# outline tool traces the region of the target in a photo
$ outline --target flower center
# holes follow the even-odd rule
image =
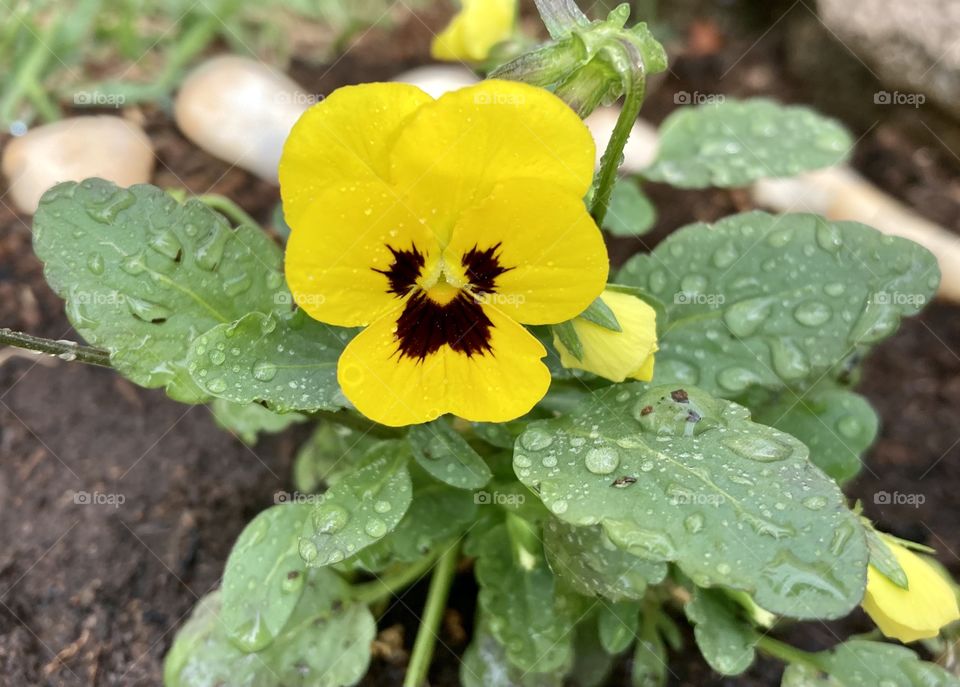
[[[513,268],[501,266],[499,254],[500,247],[498,243],[484,250],[476,246],[461,256],[459,265],[451,265],[442,256],[433,262],[427,271],[427,258],[414,244],[405,250],[387,246],[394,258],[390,267],[384,270],[373,268],[387,278],[387,292],[406,300],[395,330],[399,356],[423,361],[426,357],[446,346],[469,357],[490,352],[492,323],[482,307],[482,299],[496,292],[496,278]]]

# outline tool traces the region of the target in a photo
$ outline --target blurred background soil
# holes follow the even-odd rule
[[[15,355],[0,350],[0,664],[0,683],[7,685],[161,685],[162,659],[177,628],[198,598],[215,586],[234,538],[256,513],[272,504],[275,490],[288,489],[291,459],[306,430],[302,426],[248,447],[215,426],[207,408],[175,404],[159,391],[139,389],[110,371],[56,360]],[[960,159],[957,155],[960,127],[928,105],[920,116],[912,107],[874,106],[872,94],[881,88],[867,69],[816,20],[805,2],[678,2],[661,19],[670,34],[671,69],[650,96],[643,117],[657,123],[673,109],[675,93],[767,95],[789,103],[807,103],[844,121],[858,139],[853,165],[881,188],[952,231],[960,231]],[[849,492],[882,529],[935,547],[952,573],[960,574],[960,534],[955,503],[960,490],[960,308],[935,302],[869,356],[860,388],[882,415],[881,434]],[[429,39],[450,17],[449,6],[411,13],[389,32],[376,28],[358,36],[344,55],[322,68],[294,62],[291,73],[310,93],[328,93],[339,85],[385,79],[428,60]],[[52,338],[77,338],[64,317],[62,303],[47,287],[31,247],[30,221],[0,204],[0,325]],[[149,106],[141,111],[160,160],[154,184],[227,195],[265,224],[278,197],[275,188],[194,148],[176,129],[168,112]],[[641,239],[615,239],[610,251],[617,262],[652,246],[672,230],[696,220],[709,221],[753,207],[746,192],[719,190],[688,192],[647,185],[660,214],[656,230]],[[376,657],[364,685],[398,685],[425,591],[421,583],[395,602],[384,618]],[[458,577],[444,630],[431,678],[434,685],[456,685],[457,654],[465,649],[472,621],[473,583],[467,574]],[[763,659],[738,679],[717,677],[691,647],[671,662],[671,685],[779,685],[780,665]],[[859,612],[841,622],[797,624],[780,635],[806,649],[824,648],[870,626]],[[922,495],[921,505],[879,505],[874,498],[879,490]],[[74,492],[122,494],[123,504],[76,504]],[[611,677],[610,685],[630,684],[626,662]]]

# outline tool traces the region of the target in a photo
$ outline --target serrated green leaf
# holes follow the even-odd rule
[[[415,486],[411,505],[397,527],[379,541],[361,551],[356,558],[357,565],[366,570],[378,572],[397,562],[411,563],[431,554],[439,546],[447,545],[468,529],[477,516],[477,507],[473,494],[441,484],[433,483]]]
[[[412,494],[412,486],[407,464],[410,456],[407,444],[401,441],[384,441],[372,448],[365,458],[363,466],[341,479],[320,497],[303,529],[299,552],[309,566],[322,566],[336,564],[379,540],[396,527],[410,506]]]
[[[695,384],[713,394],[731,398],[741,396],[751,385],[777,389],[821,378],[852,353],[862,353],[897,330],[901,317],[915,314],[933,296],[939,277],[936,260],[927,250],[906,239],[884,235],[874,229],[854,222],[830,222],[814,215],[797,214],[774,216],[757,211],[728,217],[714,225],[694,224],[673,233],[650,254],[633,257],[618,274],[618,281],[648,289],[667,305],[669,325],[660,338],[654,382]]]
[[[313,493],[319,491],[323,486],[331,487],[343,476],[354,470],[368,451],[382,439],[332,422],[320,421],[310,438],[300,447],[294,460],[293,481],[297,490],[303,493]]]
[[[805,107],[781,105],[769,100],[760,98],[743,101],[731,99],[677,110],[666,119],[659,129],[660,144],[657,159],[642,174],[649,179],[684,188],[729,187],[745,186],[761,178],[793,176],[802,172],[838,164],[847,157],[853,146],[852,138],[840,124]]]
[[[600,527],[575,527],[555,518],[550,518],[544,525],[544,547],[548,562],[555,575],[562,579],[576,591],[586,596],[599,595],[616,602],[627,599],[642,599],[646,591],[647,585],[659,583],[666,577],[667,567],[666,563],[650,561],[632,554],[614,545]]]
[[[801,440],[810,450],[810,460],[835,480],[842,484],[856,476],[862,466],[861,457],[872,444],[877,435],[879,419],[868,401],[857,393],[838,387],[829,380],[825,380],[808,391],[783,390],[774,392],[760,390],[739,401],[752,409],[755,421],[775,427]]]
[[[206,400],[210,395],[198,388],[185,368],[190,341],[216,325],[233,321],[252,311],[268,312],[289,299],[283,279],[281,250],[258,228],[244,225],[232,230],[222,216],[192,198],[181,205],[159,188],[141,184],[124,190],[102,179],[89,179],[80,183],[64,182],[45,192],[34,220],[34,249],[45,265],[45,275],[53,290],[66,300],[67,318],[87,341],[110,351],[112,365],[135,383],[149,388],[165,387],[171,397],[191,404]]]
[[[637,634],[639,619],[640,603],[632,601],[626,601],[607,604],[601,604],[597,611],[597,622],[599,637],[602,645],[607,652],[611,654],[621,653],[631,646]]]
[[[408,433],[408,439],[415,459],[422,468],[436,479],[459,489],[475,490],[484,487],[490,480],[492,473],[484,460],[452,426],[444,417],[432,422],[412,426]]]
[[[694,625],[695,640],[706,662],[717,672],[724,675],[740,675],[753,663],[755,656],[754,646],[757,640],[757,635],[753,628],[738,614],[738,608],[722,591],[711,589],[695,588],[692,600],[685,607],[686,618]]]
[[[572,665],[573,634],[570,630],[576,618],[577,603],[575,598],[559,590],[554,577],[540,552],[529,549],[512,537],[506,524],[501,523],[487,530],[475,540],[475,574],[480,587],[478,603],[488,621],[492,634],[505,649],[509,663],[525,672],[547,673],[564,672]]]
[[[588,401],[570,416],[531,423],[527,431],[551,436],[552,440],[533,451],[521,435],[513,460],[516,474],[558,518],[578,527],[601,524],[612,541],[624,549],[651,560],[673,561],[699,586],[724,586],[749,592],[764,609],[796,618],[832,618],[844,615],[860,602],[865,586],[867,555],[864,535],[858,518],[848,510],[838,486],[808,461],[807,447],[789,435],[751,421],[745,407],[713,397],[694,387],[647,387],[641,384],[613,385],[602,399]]]
[[[306,566],[298,553],[300,533],[312,509],[309,504],[291,503],[272,507],[258,514],[244,529],[237,540],[227,560],[222,584],[223,608],[221,619],[227,636],[244,652],[260,651],[270,644],[282,630],[297,604],[304,587]]]
[[[608,210],[603,222],[603,228],[615,236],[628,237],[645,235],[656,223],[656,211],[652,203],[633,180],[627,179],[621,179],[615,185],[612,193]]]
[[[936,664],[919,660],[916,653],[903,646],[862,640],[850,640],[829,651],[814,654],[812,658],[822,667],[822,671],[806,665],[792,664],[787,666],[781,683],[783,687],[960,687],[960,679]]]
[[[908,589],[909,581],[905,572],[890,548],[872,527],[865,527],[866,531],[870,565],[890,580],[894,584],[904,589]]]
[[[276,412],[331,410],[345,407],[348,403],[337,382],[337,361],[352,331],[327,325],[312,319],[301,310],[283,315],[252,312],[233,322],[216,326],[194,340],[188,354],[188,369],[197,385],[210,395],[241,404],[259,403]]]
[[[223,629],[221,592],[217,591],[202,598],[187,621],[177,634],[172,647],[164,662],[164,686],[169,687],[289,687],[346,687],[357,683],[365,674],[370,658],[369,646],[376,633],[375,621],[366,606],[347,602],[347,587],[331,570],[311,570],[303,594],[286,626],[273,644],[262,652],[244,653],[228,639]]]
[[[307,417],[297,413],[277,414],[258,404],[237,404],[216,397],[210,404],[210,408],[217,425],[231,433],[248,445],[254,445],[257,441],[257,435],[262,432],[269,433],[278,433],[291,425],[305,421]]]

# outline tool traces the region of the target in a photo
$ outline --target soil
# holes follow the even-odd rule
[[[161,685],[162,658],[176,630],[197,599],[216,585],[233,540],[256,513],[272,504],[275,490],[288,489],[291,459],[306,430],[302,426],[248,447],[215,426],[207,408],[178,405],[159,392],[137,388],[108,370],[0,351],[0,641],[0,682],[4,685]],[[882,416],[881,436],[866,458],[866,469],[847,491],[884,530],[934,546],[949,569],[960,574],[960,538],[953,501],[960,488],[960,444],[955,423],[960,414],[960,307],[935,303],[869,356],[860,388]],[[804,17],[778,19],[794,5],[773,3],[746,22],[726,19],[744,3],[731,2],[723,15],[695,7],[675,22],[672,69],[649,99],[644,115],[657,122],[672,109],[674,92],[772,95],[788,102],[810,102],[843,119],[860,138],[854,164],[879,186],[955,232],[960,230],[959,158],[916,127],[916,113],[894,109],[849,115],[822,99],[816,80],[788,61],[786,48]],[[30,221],[0,203],[0,325],[54,338],[75,338],[58,299],[45,284],[30,245]],[[350,51],[330,65],[293,64],[292,73],[309,92],[326,93],[339,85],[386,78],[428,60],[426,45],[449,12],[443,9],[408,17],[392,34],[377,28],[360,37]],[[226,194],[265,224],[277,199],[276,189],[197,150],[181,136],[164,110],[145,108],[141,114],[159,155],[156,184]],[[614,240],[610,250],[617,261],[652,246],[670,231],[692,221],[711,220],[752,207],[742,191],[679,192],[664,186],[647,187],[660,212],[656,229],[645,238]],[[383,632],[365,685],[399,685],[425,589],[418,584],[394,603],[381,622]],[[434,685],[456,685],[457,656],[465,647],[472,620],[473,585],[468,573],[458,576],[443,633],[431,677]],[[690,647],[671,662],[671,685],[778,685],[780,665],[762,659],[738,679],[717,677]],[[859,612],[839,622],[798,624],[778,634],[801,647],[820,650],[870,626]],[[884,505],[875,501],[881,491],[914,496],[923,503]],[[610,685],[630,684],[626,664],[614,671]],[[866,93],[878,87],[859,73],[857,86]]]

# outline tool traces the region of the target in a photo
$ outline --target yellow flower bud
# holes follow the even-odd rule
[[[937,636],[942,627],[960,618],[956,597],[951,586],[932,565],[910,550],[884,537],[883,543],[891,550],[907,577],[909,589],[902,589],[872,566],[868,567],[867,587],[862,606],[883,634],[906,643]]]
[[[463,0],[463,5],[461,10],[441,33],[435,37],[431,47],[431,54],[435,59],[447,61],[463,61],[480,62],[486,60],[495,45],[510,38],[513,32],[516,12],[516,0]]]
[[[616,382],[621,382],[628,378],[646,381],[652,380],[654,368],[654,354],[657,349],[656,322],[656,311],[639,297],[607,289],[600,297],[615,316],[621,328],[619,332],[604,327],[579,316],[572,321],[573,328],[581,343],[582,355],[578,357],[554,335],[554,343],[564,367],[581,369]]]

